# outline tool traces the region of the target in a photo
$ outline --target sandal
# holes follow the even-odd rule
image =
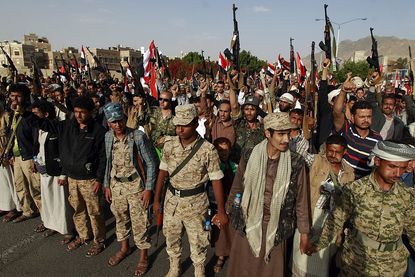
[[[128,251],[122,252],[124,251],[119,251],[115,253],[115,255],[110,257],[107,264],[111,267],[117,265],[123,260],[131,253],[131,249],[126,250]]]
[[[75,237],[72,235],[64,235],[63,239],[61,240],[61,244],[64,245],[69,244]]]
[[[45,237],[49,237],[57,233],[57,231],[49,229],[48,229],[44,232],[43,237],[47,238]]]
[[[34,230],[36,233],[41,233],[47,230],[47,229],[42,222],[41,224],[37,225]]]
[[[70,252],[71,252],[83,245],[87,243],[82,239],[78,237],[76,239],[71,242],[67,245],[67,251]]]
[[[18,216],[18,215],[17,211],[13,210],[13,211],[8,212],[4,217],[2,221],[5,223],[12,221],[12,220]]]
[[[219,273],[222,269],[224,265],[225,261],[225,258],[223,257],[218,257],[218,258],[215,265],[214,264],[214,268],[213,268],[215,273]]]
[[[91,248],[87,251],[86,256],[86,257],[90,257],[95,256],[101,253],[105,248],[105,244],[103,243],[98,243],[94,242]]]
[[[147,273],[149,264],[148,261],[142,262],[144,261],[140,261],[138,264],[134,273],[134,276],[142,276]]]

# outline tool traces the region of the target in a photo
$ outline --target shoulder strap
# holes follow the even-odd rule
[[[204,141],[204,139],[200,138],[199,138],[197,142],[195,144],[192,150],[189,154],[177,167],[170,175],[170,179],[171,178],[174,176],[184,168],[184,167],[191,159],[197,152],[200,148]]]

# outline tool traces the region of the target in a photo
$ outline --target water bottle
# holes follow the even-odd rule
[[[207,231],[211,231],[212,227],[211,216],[211,211],[212,210],[208,209],[207,214],[205,217],[204,224],[204,230]]]
[[[236,193],[234,200],[233,206],[235,207],[233,208],[240,208],[241,202],[241,197],[242,197],[241,193]]]

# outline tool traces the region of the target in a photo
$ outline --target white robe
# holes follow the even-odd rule
[[[0,165],[0,210],[5,211],[11,211],[15,209],[21,211],[20,205],[17,196],[14,183],[14,179],[12,170],[10,165],[5,167]]]
[[[40,177],[41,185],[41,192],[42,208],[41,215],[44,226],[49,229],[54,230],[62,234],[71,234],[74,227],[72,217],[72,209],[68,201],[68,196],[69,194],[67,186],[60,186],[58,183],[59,176],[50,176],[46,174],[42,174]],[[45,152],[44,145],[48,133],[41,130],[39,132],[39,145],[40,143],[39,152],[37,158],[40,164],[43,164],[45,160]]]

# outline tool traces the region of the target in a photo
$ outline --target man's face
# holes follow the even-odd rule
[[[356,114],[352,116],[352,123],[358,128],[364,130],[369,129],[372,122],[372,110],[370,109],[357,109],[356,112]]]
[[[289,144],[290,132],[291,130],[274,131],[272,135],[270,134],[272,133],[267,130],[265,132],[266,139],[267,137],[269,143],[273,149],[283,152],[287,151]]]
[[[99,110],[100,106],[100,102],[98,97],[92,97],[92,101],[93,101],[95,106],[95,110]]]
[[[287,103],[289,102],[283,101],[280,100],[279,103],[279,108],[281,112],[289,112],[290,108],[291,108],[291,104]]]
[[[365,95],[364,90],[362,89],[357,89],[356,92],[356,97],[359,99],[364,99]]]
[[[220,94],[222,94],[224,91],[224,84],[220,83],[219,82],[216,86],[216,92]]]
[[[198,124],[196,123],[191,123],[187,125],[176,125],[176,131],[177,137],[178,135],[180,139],[188,139],[192,137],[192,136],[196,134],[196,129],[198,126]]]
[[[168,94],[162,93],[159,98],[159,105],[161,109],[165,110],[170,109],[170,105],[171,99]]]
[[[46,117],[44,113],[42,111],[37,108],[32,108],[32,113],[38,117],[40,118],[44,118]]]
[[[75,117],[78,124],[83,124],[83,125],[87,124],[87,123],[91,116],[91,112],[86,109],[77,107],[75,107],[74,110]]]
[[[64,99],[64,97],[61,91],[55,91],[54,94],[55,101],[58,101],[56,102],[62,103]]]
[[[113,130],[116,135],[120,135],[123,134],[126,128],[126,123],[125,119],[121,119],[121,120],[114,121],[112,122],[108,122],[109,127]]]
[[[336,144],[328,144],[326,147],[326,157],[330,164],[340,164],[344,155],[346,150],[342,145]]]
[[[12,106],[22,106],[22,105],[24,101],[24,97],[22,93],[20,92],[10,92],[9,99],[10,97],[10,102]]]
[[[219,156],[220,160],[223,161],[228,161],[230,154],[230,150],[231,150],[229,145],[227,144],[229,143],[222,143],[218,145],[217,149]]]
[[[229,104],[225,103],[224,103],[219,106],[219,117],[220,121],[224,122],[228,122],[231,118],[230,115],[231,109]]]
[[[133,96],[133,104],[136,108],[137,107],[143,104],[144,100],[142,97],[135,96],[134,98]]]
[[[387,98],[382,101],[382,112],[387,116],[391,116],[393,113],[395,105],[395,99]]]
[[[406,170],[408,166],[409,161],[403,162],[393,162],[384,160],[377,157],[376,156],[374,161],[376,168],[376,172],[379,176],[386,184],[393,185],[395,182],[399,181],[400,177]]]
[[[245,105],[243,109],[243,113],[245,117],[248,122],[252,122],[256,120],[257,116],[257,110],[255,106],[251,105]]]
[[[303,120],[303,116],[296,113],[291,113],[289,117],[292,124],[294,124],[298,127],[296,128],[301,128]]]

